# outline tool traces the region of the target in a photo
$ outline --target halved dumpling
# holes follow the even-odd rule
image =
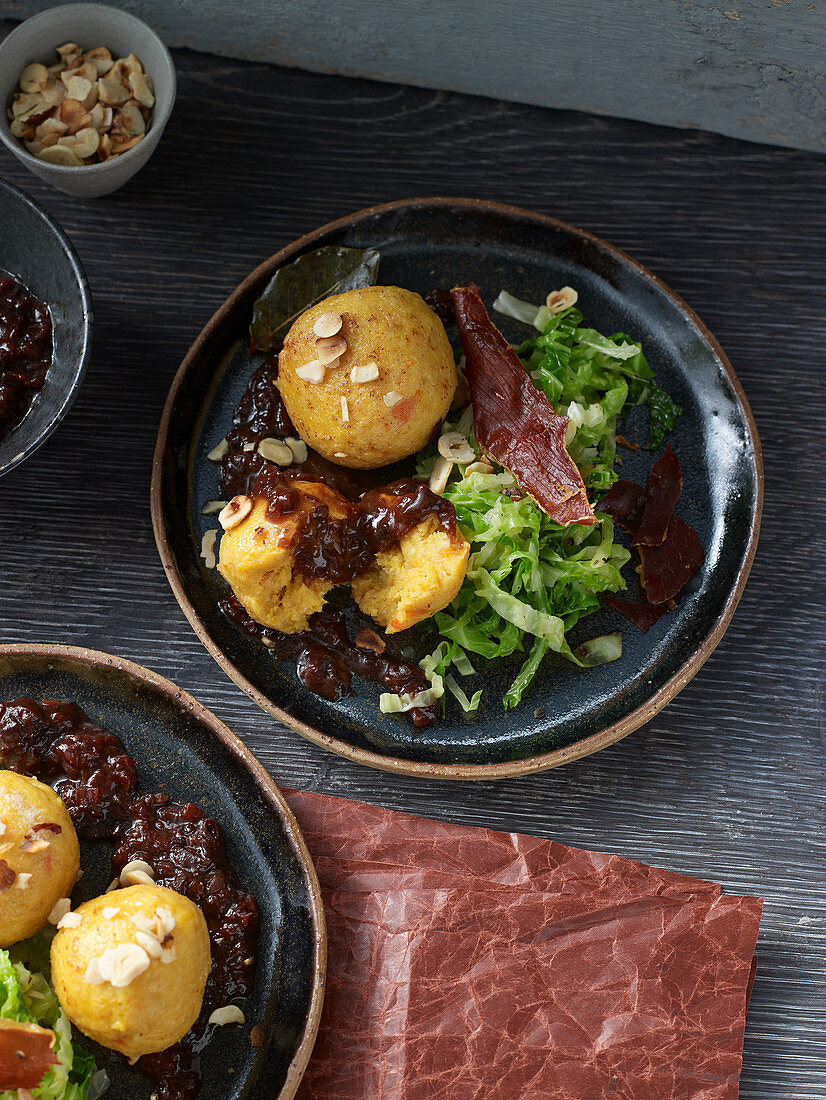
[[[353,595],[359,607],[390,633],[403,631],[428,618],[455,599],[464,579],[470,550],[469,544],[457,529],[452,537],[442,527],[435,516],[430,516],[387,550],[379,552],[370,568],[352,582]]]
[[[295,567],[295,545],[300,527],[307,513],[324,506],[330,519],[342,519],[350,513],[350,503],[325,484],[295,480],[289,487],[299,496],[295,509],[277,518],[268,515],[269,501],[262,497],[255,498],[251,509],[242,521],[223,533],[220,544],[218,568],[249,615],[260,624],[289,634],[307,629],[309,617],[323,608],[326,595],[335,585],[320,578],[304,577]]]

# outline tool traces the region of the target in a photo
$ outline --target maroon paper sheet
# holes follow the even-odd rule
[[[737,1097],[748,991],[761,908],[761,899],[721,896],[720,886],[611,855],[587,852],[537,838],[445,824],[314,793],[286,792],[313,854],[325,899],[330,939],[326,1003],[317,1045],[299,1093],[300,1098],[402,1100],[516,1098],[727,1100]]]

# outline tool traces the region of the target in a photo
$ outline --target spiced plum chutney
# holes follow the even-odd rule
[[[53,358],[52,320],[48,306],[36,297],[20,282],[11,275],[0,269],[0,441],[23,420],[37,394],[42,390]]]

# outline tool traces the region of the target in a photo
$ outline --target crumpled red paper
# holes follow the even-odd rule
[[[737,1097],[746,1009],[762,900],[721,895],[719,886],[614,856],[583,851],[538,838],[446,824],[309,792],[287,791],[287,797],[313,854],[325,899],[329,938],[328,984],[320,1035],[299,1093],[299,1098],[403,1100],[508,1100],[549,1097],[577,1100],[726,1100]]]

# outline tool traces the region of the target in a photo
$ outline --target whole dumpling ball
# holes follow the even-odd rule
[[[185,896],[157,885],[134,885],[88,901],[64,917],[50,949],[54,990],[67,1016],[86,1036],[134,1061],[142,1055],[164,1050],[182,1038],[198,1018],[211,962],[209,935],[201,910]]]
[[[63,803],[51,788],[35,779],[5,770],[0,772],[0,947],[5,948],[36,933],[47,923],[48,916],[58,900],[69,895],[76,882],[79,868],[79,843],[73,824]]]
[[[418,294],[395,286],[372,286],[329,297],[303,313],[290,329],[279,357],[278,385],[292,422],[303,439],[331,462],[353,468],[376,468],[412,455],[427,443],[448,412],[458,382],[453,353],[442,322]]]

